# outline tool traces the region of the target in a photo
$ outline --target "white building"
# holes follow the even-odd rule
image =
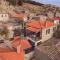
[[[9,15],[6,11],[0,10],[0,21],[5,22],[9,20]]]
[[[54,18],[52,19],[51,19],[54,23],[58,25],[59,23],[60,25],[60,18]]]
[[[40,42],[44,42],[48,40],[53,37],[54,32],[57,30],[57,25],[51,22],[47,21],[46,22],[40,21],[41,22],[37,21],[33,21],[27,24],[27,38],[31,43],[32,41],[32,44],[36,46],[40,44],[42,43]]]
[[[41,15],[40,16],[40,20],[42,21],[46,21],[47,20],[47,16]]]

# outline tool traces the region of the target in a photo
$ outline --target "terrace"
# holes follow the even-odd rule
[[[42,33],[40,32],[35,33],[37,32],[35,32],[27,31],[27,38],[31,40],[37,41],[41,39],[42,39]]]

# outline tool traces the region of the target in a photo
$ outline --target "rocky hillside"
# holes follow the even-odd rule
[[[54,16],[60,17],[60,7],[57,7],[53,5],[49,4],[47,5],[40,3],[30,0],[7,0],[9,1],[13,3],[14,3],[14,5],[20,4],[19,5],[18,7],[21,7],[27,9],[31,12],[37,13],[40,14],[46,15],[49,11],[53,13]]]
[[[49,4],[47,4],[47,5],[36,2],[29,0],[31,1],[28,1],[24,3],[23,2],[23,7],[30,10],[32,12],[42,14],[46,15],[49,11],[50,11],[55,14],[58,13],[56,14],[60,15],[60,7],[57,7],[53,5]],[[60,17],[60,16],[59,15],[59,17]]]

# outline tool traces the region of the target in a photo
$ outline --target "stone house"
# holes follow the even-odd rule
[[[43,15],[40,15],[40,20],[45,21],[46,21],[48,17]]]
[[[6,11],[0,10],[0,20],[1,22],[5,22],[9,20],[9,15]]]
[[[57,28],[57,25],[51,22],[47,21],[32,21],[28,23],[27,22],[26,35],[27,35],[26,38],[35,46],[39,45],[40,44],[42,43],[40,42],[44,42],[51,38],[52,38],[54,33]]]
[[[36,15],[38,16],[34,16],[33,15],[32,20],[37,20],[46,21],[48,17],[43,15]]]
[[[33,57],[34,50],[32,46],[29,42],[30,41],[22,39],[18,36],[14,37],[14,39],[12,43],[12,47],[16,49],[18,49],[15,47],[21,44],[22,48],[25,53],[25,57],[24,60],[31,60],[29,59]]]
[[[56,17],[60,17],[60,12],[57,11],[55,15]]]
[[[2,45],[2,46],[0,46],[0,60],[4,59],[3,60],[25,60],[26,59],[27,60],[27,58],[29,58],[29,56],[26,58],[26,54],[25,51],[26,49],[31,48],[31,46],[30,43],[27,40],[22,40],[16,37],[14,38],[14,40],[11,42],[11,44],[9,44],[10,43],[10,41],[9,42],[5,42],[6,43],[0,44],[0,45]],[[7,47],[7,46],[9,46]],[[3,46],[4,46],[4,47]],[[12,48],[11,48],[12,47]],[[29,51],[29,50],[28,51]]]
[[[21,13],[21,12],[20,13],[17,13],[18,12],[11,14],[10,18],[16,18],[11,21],[16,20],[16,23],[15,24],[18,24],[17,27],[19,27],[19,29],[16,29],[19,30],[20,29],[20,31],[19,32],[22,32],[25,27],[26,23],[28,19],[27,16],[25,15],[25,13]],[[14,31],[12,30],[14,32]],[[13,25],[13,24],[12,24]],[[16,26],[16,25],[15,26]]]
[[[60,18],[52,18],[51,21],[58,25],[60,24]]]
[[[48,19],[49,18],[54,18],[54,13],[51,11],[47,12]]]

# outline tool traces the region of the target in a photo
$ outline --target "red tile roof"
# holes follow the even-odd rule
[[[24,60],[25,56],[24,57],[25,53],[23,49],[26,49],[31,47],[31,46],[28,41],[29,40],[21,40],[19,36],[17,36],[16,38],[15,36],[13,43],[12,41],[12,46],[18,50],[16,51],[13,50],[15,49],[4,48],[0,48],[0,60]],[[20,49],[17,48],[17,46],[18,46],[21,45]],[[20,53],[17,52],[20,50]]]
[[[53,18],[50,20],[60,20],[60,18]]]
[[[18,45],[21,45],[22,46],[22,50],[23,49],[31,48],[31,46],[29,42],[27,41],[29,40],[24,40],[18,39],[14,39],[13,43],[12,41],[12,46],[15,48],[17,48]]]
[[[41,29],[43,29],[51,27],[55,25],[54,23],[47,21],[42,22],[44,21],[33,21],[28,23],[27,22],[27,27],[28,25],[27,29],[33,32],[41,31]]]
[[[34,32],[39,32],[41,29],[34,28],[32,27],[28,27],[27,30]]]
[[[0,56],[1,60],[24,60],[24,52],[22,51],[21,50],[20,54],[18,54],[15,52],[5,52],[7,53],[3,52],[5,53],[0,53]]]
[[[13,13],[12,12],[11,17],[20,19],[21,20],[25,20],[23,19],[27,16],[25,14],[21,13]]]
[[[27,23],[27,26],[36,28],[40,28],[40,22],[38,21],[33,21],[29,23]]]
[[[17,52],[10,50],[12,49],[4,48],[0,48],[0,60],[24,60],[24,54],[25,54],[22,48],[20,49],[20,53],[18,54]]]

